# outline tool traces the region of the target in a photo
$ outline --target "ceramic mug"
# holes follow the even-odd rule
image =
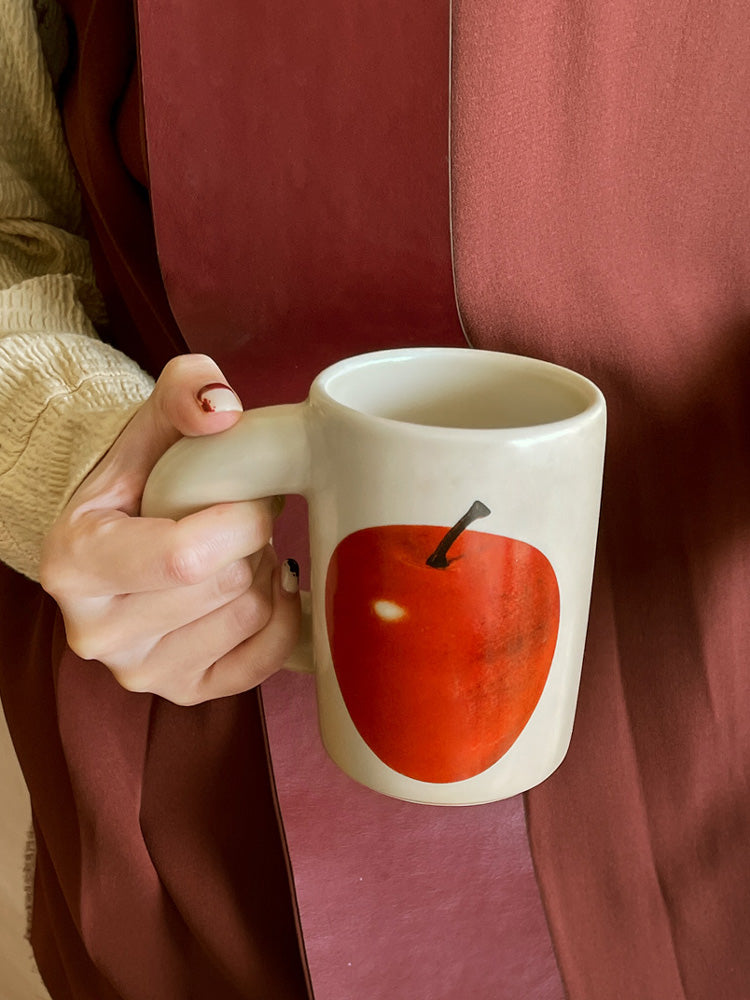
[[[420,348],[379,352],[343,360],[316,377],[306,402],[247,411],[234,428],[215,436],[182,440],[166,453],[152,472],[143,498],[143,514],[177,517],[218,502],[297,492],[308,499],[311,553],[312,645],[321,737],[330,756],[350,776],[377,791],[409,801],[452,805],[481,803],[514,795],[543,781],[563,760],[572,731],[588,615],[600,500],[606,421],[605,402],[598,388],[581,375],[549,363],[520,356],[458,348]]]

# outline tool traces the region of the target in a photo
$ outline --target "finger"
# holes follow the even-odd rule
[[[216,505],[188,516],[177,522],[164,519],[131,517],[121,512],[78,509],[56,527],[47,539],[41,573],[42,586],[53,596],[66,603],[80,597],[149,592],[194,585],[209,579],[234,562],[264,548],[272,535],[274,510],[273,499]]]
[[[226,654],[203,673],[195,690],[191,704],[240,693],[258,685],[282,668],[286,660],[290,657],[299,638],[301,609],[299,595],[296,591],[288,592],[281,587],[282,570],[278,569],[274,572],[273,587],[273,607],[270,619],[263,629]]]
[[[84,659],[96,659],[111,667],[124,659],[131,662],[139,656],[146,656],[162,637],[206,616],[245,593],[251,586],[262,556],[260,552],[230,564],[210,579],[189,587],[117,596],[104,601],[97,599],[87,600],[77,607],[74,615],[66,615],[66,632],[70,648]]]
[[[156,639],[201,619],[246,593],[253,584],[263,557],[262,550],[230,564],[208,580],[190,587],[123,596],[110,603],[112,617],[137,626],[137,636],[152,640]],[[123,635],[119,648],[127,648],[127,636]]]
[[[153,692],[179,704],[193,703],[202,674],[230,651],[264,628],[272,615],[273,605],[271,582],[276,558],[270,547],[264,553],[253,586],[241,596],[199,620],[191,623],[163,637],[141,661],[134,666],[116,664],[111,668],[120,683],[129,690]]]
[[[123,498],[118,506],[130,513],[134,513],[151,469],[168,448],[182,436],[200,436],[217,433],[232,426],[242,415],[242,403],[229,385],[220,368],[206,355],[183,355],[168,362],[157,382],[152,395],[136,413],[90,477],[102,487],[117,487]]]
[[[160,418],[184,436],[199,436],[225,429],[235,423],[242,411],[242,403],[217,364],[209,357],[199,354],[176,357],[166,365],[156,385],[155,396],[156,409]]]

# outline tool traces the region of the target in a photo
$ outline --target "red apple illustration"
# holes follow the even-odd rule
[[[392,525],[361,529],[342,539],[331,557],[326,582],[326,617],[333,662],[343,699],[356,728],[371,750],[388,766],[409,777],[432,783],[453,782],[477,775],[498,761],[516,741],[537,705],[547,679],[557,639],[559,620],[559,590],[553,567],[542,552],[522,540],[466,529],[471,522],[491,512],[478,500],[451,529],[424,525]]]

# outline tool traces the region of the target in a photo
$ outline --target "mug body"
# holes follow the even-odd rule
[[[588,616],[600,498],[605,434],[605,403],[599,390],[581,375],[535,359],[467,349],[422,348],[380,352],[349,359],[324,371],[312,386],[305,415],[312,459],[308,493],[312,562],[313,639],[321,736],[329,754],[351,777],[382,793],[417,802],[461,805],[492,801],[522,792],[545,779],[564,758],[572,730]]]

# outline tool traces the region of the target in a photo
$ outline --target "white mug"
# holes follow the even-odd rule
[[[347,774],[378,792],[415,802],[452,805],[476,804],[512,796],[541,782],[563,761],[572,731],[588,617],[602,479],[607,408],[600,390],[582,375],[537,359],[465,348],[413,348],[362,355],[335,364],[316,377],[306,402],[248,411],[234,428],[215,436],[180,440],[157,464],[147,484],[142,507],[144,515],[178,517],[214,503],[299,492],[308,499],[311,553],[312,642],[320,731],[327,752]]]

